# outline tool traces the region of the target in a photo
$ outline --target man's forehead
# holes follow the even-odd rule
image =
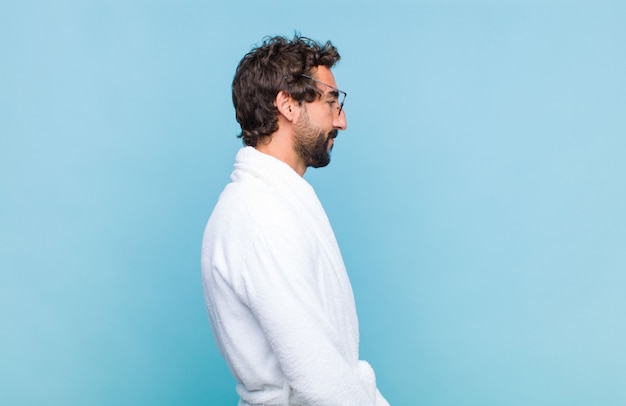
[[[326,84],[332,87],[337,87],[334,76],[331,70],[324,66],[319,66],[313,70],[312,74],[313,78],[317,79],[317,80]],[[330,88],[328,89],[333,91]]]

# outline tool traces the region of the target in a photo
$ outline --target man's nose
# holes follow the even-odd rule
[[[334,128],[342,131],[347,129],[347,121],[346,114],[344,109],[343,108],[339,114],[339,115],[335,116],[335,118],[333,124]]]

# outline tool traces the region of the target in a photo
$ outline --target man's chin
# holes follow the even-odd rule
[[[329,152],[325,157],[321,157],[313,162],[310,166],[314,168],[320,168],[325,167],[329,164],[331,159],[330,152],[329,150]]]

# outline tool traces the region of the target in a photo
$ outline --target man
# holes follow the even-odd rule
[[[281,37],[268,38],[240,61],[233,82],[233,100],[245,147],[238,152],[230,183],[222,193],[206,227],[202,250],[203,285],[211,325],[218,346],[236,380],[240,406],[275,405],[379,406],[388,404],[377,389],[373,370],[366,362],[358,360],[358,325],[352,290],[336,240],[325,213],[313,189],[302,177],[308,167],[323,167],[329,163],[331,150],[338,131],[347,127],[343,103],[346,94],[337,88],[331,69],[341,57],[330,41],[323,45],[307,38],[296,36],[291,40]]]

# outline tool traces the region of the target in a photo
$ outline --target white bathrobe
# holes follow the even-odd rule
[[[378,406],[389,405],[376,388],[374,372],[367,362],[358,360],[358,323],[352,290],[335,237],[325,213],[312,187],[288,165],[251,147],[244,147],[238,152],[230,183],[222,193],[206,227],[202,249],[202,268],[203,284],[210,321],[217,344],[237,382],[237,392],[240,397],[239,406],[260,405]]]

